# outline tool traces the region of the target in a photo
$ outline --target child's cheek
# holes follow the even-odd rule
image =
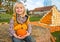
[[[21,11],[18,9],[16,9],[16,13],[19,14]]]
[[[16,9],[16,14],[18,11],[18,9]]]

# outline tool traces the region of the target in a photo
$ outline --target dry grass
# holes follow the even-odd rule
[[[3,24],[1,25],[0,26],[0,42],[11,42],[10,36],[8,35],[8,31],[9,25],[7,24]]]

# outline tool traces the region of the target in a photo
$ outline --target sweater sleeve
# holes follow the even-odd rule
[[[13,35],[15,32],[13,28],[14,26],[14,21],[15,20],[11,19],[9,25],[9,34],[13,36]]]
[[[32,28],[31,24],[28,24],[28,32],[31,33],[32,29]]]
[[[28,25],[28,32],[31,33],[32,29],[32,25],[30,23],[29,17],[30,18],[29,16],[27,21]]]

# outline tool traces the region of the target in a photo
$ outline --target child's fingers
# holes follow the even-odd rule
[[[21,35],[18,36],[21,37]]]

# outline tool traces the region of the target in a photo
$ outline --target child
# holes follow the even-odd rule
[[[32,39],[31,35],[30,37],[32,27],[31,26],[30,22],[29,21],[29,17],[25,14],[27,14],[24,6],[21,2],[17,2],[17,4],[16,2],[13,8],[13,12],[14,12],[12,19],[10,21],[10,26],[9,31],[10,35],[12,38],[12,42],[23,42],[21,41],[29,42],[33,42]],[[24,29],[26,31],[21,31]],[[24,24],[24,25],[23,26],[23,24]],[[18,30],[19,30],[19,31],[18,32]],[[25,34],[24,35],[24,33],[25,33]],[[23,35],[20,35],[21,34]]]

